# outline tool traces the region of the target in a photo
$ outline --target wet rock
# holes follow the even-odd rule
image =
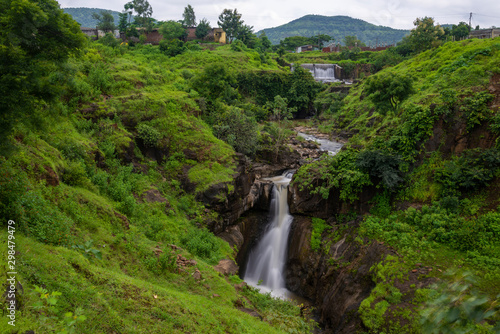
[[[151,203],[155,202],[166,203],[169,201],[156,189],[151,189],[142,193],[140,197],[143,201]]]
[[[215,266],[214,269],[225,276],[235,275],[238,273],[238,269],[239,269],[237,265],[234,261],[228,259],[224,259],[220,261],[219,261],[218,265]]]
[[[254,310],[247,308],[242,307],[237,309],[252,316],[258,318],[262,320],[262,316],[257,312]]]
[[[368,297],[375,284],[372,279],[371,267],[382,260],[390,250],[383,245],[376,243],[363,246],[355,242],[347,242],[345,237],[332,244],[327,255],[322,251],[312,251],[310,247],[311,221],[310,217],[296,217],[290,235],[290,244],[295,245],[289,250],[286,274],[287,287],[294,292],[313,301],[319,313],[320,320],[327,330],[333,330],[337,333],[351,333],[361,326],[361,321],[357,315],[357,311],[362,300]],[[336,265],[331,265],[331,261],[335,261]]]
[[[192,276],[196,281],[200,281],[202,277],[201,272],[197,269],[193,272]]]

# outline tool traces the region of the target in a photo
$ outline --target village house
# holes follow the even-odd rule
[[[476,38],[483,39],[499,37],[500,35],[500,29],[498,28],[492,28],[488,29],[472,30],[469,35],[469,38]]]

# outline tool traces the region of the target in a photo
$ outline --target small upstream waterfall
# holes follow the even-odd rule
[[[333,82],[340,81],[336,78],[335,74],[335,70],[337,65],[333,64],[301,64],[301,67],[310,71],[316,81],[327,82]]]
[[[280,176],[270,179],[274,182],[273,193],[273,198],[271,204],[271,213],[270,222],[263,236],[254,249],[250,252],[244,276],[244,279],[248,284],[257,288],[262,292],[271,292],[272,296],[283,298],[289,297],[290,293],[285,287],[285,279],[283,276],[287,253],[288,236],[293,218],[289,213],[287,199],[288,185],[291,180],[291,174]]]

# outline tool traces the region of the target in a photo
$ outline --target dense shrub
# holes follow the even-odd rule
[[[459,157],[454,157],[441,168],[436,171],[435,176],[435,181],[443,185],[443,195],[452,195],[462,191],[471,191],[487,185],[496,175],[500,165],[500,150],[495,148],[487,150],[475,149],[466,151]]]
[[[138,138],[142,139],[145,145],[145,146],[152,147],[156,147],[161,137],[161,135],[159,131],[152,127],[144,123],[142,123],[137,126]]]
[[[396,110],[402,101],[403,101],[414,92],[413,85],[413,78],[409,76],[406,76],[395,73],[379,73],[381,74],[374,75],[368,78],[365,85],[365,91],[374,103],[380,113],[385,114],[389,110]]]
[[[257,147],[259,135],[257,124],[254,118],[246,114],[244,110],[234,107],[230,107],[218,112],[213,112],[212,121],[213,119],[213,132],[216,137],[225,141],[229,144],[238,152],[249,155],[254,154]]]
[[[369,174],[376,183],[381,182],[387,189],[394,190],[403,180],[399,167],[402,159],[398,156],[392,155],[379,150],[374,151],[364,151],[359,154],[356,162],[356,166]]]
[[[187,47],[186,47],[184,42],[177,39],[169,40],[164,39],[160,41],[159,48],[165,55],[172,57],[181,54],[187,50]]]
[[[193,228],[181,238],[181,243],[188,251],[197,256],[206,260],[210,263],[214,264],[218,261],[221,256],[221,247],[220,242],[225,242],[218,238],[206,229]]]

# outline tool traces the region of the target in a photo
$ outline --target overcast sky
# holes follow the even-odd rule
[[[254,27],[255,32],[265,28],[276,27],[308,14],[315,14],[328,16],[345,15],[360,19],[378,25],[401,29],[412,29],[414,18],[428,16],[433,17],[438,24],[456,24],[461,21],[469,22],[469,13],[472,13],[472,26],[480,25],[482,29],[493,26],[500,27],[500,0],[408,0],[404,1],[396,0],[346,0],[342,1],[336,0],[295,0],[281,1],[259,0],[210,1],[202,0],[161,0],[148,0],[153,9],[153,17],[158,20],[180,20],[185,7],[190,4],[194,9],[197,21],[203,18],[207,18],[213,27],[217,26],[218,15],[226,8],[232,9],[237,8],[245,23]],[[122,11],[125,3],[130,0],[109,0],[105,2],[98,0],[59,0],[61,7],[80,7],[99,8]]]

